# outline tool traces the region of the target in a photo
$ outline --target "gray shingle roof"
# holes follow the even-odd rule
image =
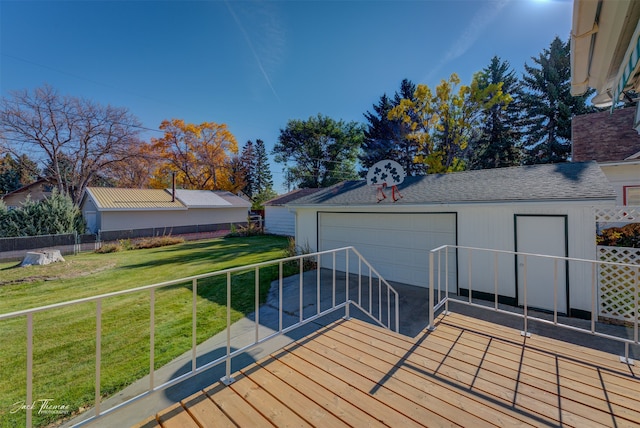
[[[291,202],[303,197],[317,192],[323,189],[320,188],[304,188],[300,189],[296,189],[283,195],[278,196],[264,203],[264,205],[271,206],[279,206],[284,205]]]
[[[581,163],[563,163],[469,171],[445,174],[436,174],[414,177],[406,177],[404,182],[397,187],[403,197],[396,202],[397,205],[514,201],[567,200],[615,200],[615,191],[595,161]],[[295,206],[318,205],[377,205],[376,188],[361,180],[343,182],[313,194],[296,200],[288,205]],[[391,203],[391,189],[385,189],[387,198],[379,204]]]

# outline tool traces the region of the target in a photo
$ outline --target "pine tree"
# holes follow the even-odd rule
[[[251,198],[255,191],[255,154],[254,143],[250,140],[248,140],[242,150],[239,161],[239,168],[244,176],[244,185],[242,189],[243,193]]]
[[[273,180],[269,165],[268,158],[264,143],[261,139],[257,139],[255,146],[254,180],[255,192],[252,198],[253,202],[252,209],[257,210],[263,209],[264,202],[274,198],[277,194],[273,189]]]
[[[366,170],[378,161],[386,159],[394,160],[402,165],[407,175],[421,175],[427,172],[424,164],[415,162],[416,157],[419,153],[419,146],[416,141],[407,137],[410,133],[409,127],[401,120],[388,119],[390,111],[400,103],[402,99],[413,99],[416,87],[409,79],[403,79],[399,92],[396,92],[392,100],[384,93],[377,104],[373,105],[373,112],[368,111],[364,115],[369,123],[364,134],[365,138],[358,159],[365,170],[360,172],[362,176],[366,174]]]
[[[481,120],[484,124],[478,137],[471,141],[467,160],[469,169],[481,169],[505,167],[520,165],[522,158],[522,151],[520,147],[522,133],[518,125],[521,108],[519,100],[521,91],[521,85],[508,61],[502,61],[495,55],[488,66],[482,70],[479,79],[480,87],[484,88],[491,84],[502,84],[502,91],[513,99],[508,103],[498,103],[484,110]]]
[[[270,170],[268,158],[264,143],[261,139],[257,139],[255,146],[254,177],[255,190],[259,193],[262,193],[269,190],[272,190],[273,186],[273,181],[272,174]]]
[[[0,161],[0,195],[10,192],[35,181],[38,177],[38,169],[37,164],[24,154],[17,157],[14,157],[7,153]]]
[[[592,94],[592,90],[579,97],[572,96],[570,92],[570,42],[562,42],[557,36],[551,43],[549,48],[540,53],[538,57],[532,57],[534,65],[525,64],[525,72],[522,79],[525,90],[521,98],[524,113],[523,117],[524,131],[525,163],[530,164],[563,162],[569,159],[571,151],[571,120],[573,116],[594,111],[593,107],[587,106],[586,101]]]

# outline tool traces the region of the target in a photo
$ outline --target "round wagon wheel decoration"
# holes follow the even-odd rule
[[[373,165],[368,172],[366,178],[368,184],[377,187],[376,197],[378,203],[387,197],[384,191],[387,187],[391,187],[392,191],[392,200],[395,202],[403,197],[398,190],[397,186],[403,182],[406,175],[404,170],[398,162],[391,160],[382,160]]]

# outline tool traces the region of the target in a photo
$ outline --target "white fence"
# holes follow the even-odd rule
[[[639,295],[638,284],[638,266],[640,266],[640,249],[636,248],[597,246],[599,260],[606,263],[598,263],[599,303],[599,313],[601,317],[627,322],[634,322]]]

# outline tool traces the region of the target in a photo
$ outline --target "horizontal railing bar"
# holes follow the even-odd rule
[[[227,288],[229,288],[231,275],[235,273],[257,271],[262,267],[278,266],[278,275],[280,283],[280,296],[282,300],[282,291],[283,263],[317,257],[318,265],[318,281],[321,268],[320,256],[327,254],[334,254],[334,265],[333,286],[335,290],[335,254],[344,251],[346,263],[345,270],[347,287],[349,286],[349,250],[352,250],[359,259],[359,267],[364,262],[368,269],[369,282],[374,277],[378,279],[378,293],[382,293],[383,285],[386,289],[387,303],[387,326],[383,322],[381,309],[378,313],[380,319],[350,298],[347,288],[345,302],[338,303],[334,301],[330,308],[320,312],[320,290],[318,289],[318,304],[317,313],[303,320],[302,307],[299,320],[285,329],[280,321],[277,331],[259,340],[257,330],[254,342],[231,352],[230,346],[231,338],[227,337],[227,349],[224,355],[197,368],[197,352],[192,343],[192,359],[191,370],[160,385],[154,386],[153,347],[153,332],[151,338],[150,377],[151,383],[146,391],[105,410],[100,409],[100,400],[96,397],[97,414],[80,422],[76,426],[83,425],[130,404],[157,391],[163,390],[222,363],[267,341],[301,327],[329,314],[344,309],[349,314],[349,305],[353,304],[377,324],[384,328],[390,329],[391,295],[395,300],[395,330],[399,332],[399,294],[355,248],[350,246],[341,248],[304,254],[216,271],[103,294],[4,314],[0,314],[0,321],[23,316],[30,318],[36,313],[82,304],[96,302],[99,306],[105,299],[150,291],[152,300],[156,289],[178,285],[190,285],[194,288],[192,323],[193,342],[195,339],[197,315],[195,293],[197,280],[227,276]],[[154,318],[151,314],[150,323],[152,330],[155,325]],[[282,318],[282,301],[278,312]],[[227,319],[227,331],[230,327],[231,321]],[[227,289],[228,299],[232,293]],[[227,306],[231,308],[231,302],[227,302]],[[150,308],[153,312],[153,301]]]
[[[435,253],[446,248],[451,248],[471,250],[514,255],[533,256],[542,258],[555,259],[579,262],[592,263],[596,263],[602,265],[609,265],[633,268],[637,268],[637,264],[632,264],[615,262],[611,262],[588,259],[548,255],[532,253],[493,249],[453,245],[447,244],[431,250],[429,252]]]
[[[531,320],[555,326],[562,328],[587,334],[593,336],[614,340],[625,343],[634,344],[639,344],[636,341],[595,331],[592,332],[590,329],[586,329],[558,322],[556,325],[553,321],[527,315],[528,320],[531,321]],[[521,318],[525,318],[526,315],[502,309],[494,309],[493,307],[489,307],[485,305],[474,303],[470,303],[466,301],[447,297],[451,302],[484,309],[490,311],[515,316]]]
[[[115,411],[143,398],[148,396],[153,393],[164,390],[183,381],[188,379],[224,362],[228,358],[226,354],[214,360],[209,362],[197,368],[196,371],[190,371],[157,386],[140,394],[101,412],[99,416],[93,416],[77,423],[72,427],[77,427],[82,426]],[[276,337],[287,333],[329,314],[346,306],[347,302],[343,302],[334,308],[330,308],[322,312],[286,328],[281,331],[277,331],[255,342],[233,351],[229,356],[232,358],[265,342]]]
[[[289,261],[312,257],[319,255],[351,249],[356,250],[352,247],[345,247],[337,249],[328,250],[263,262],[207,273],[149,285],[88,297],[35,308],[27,309],[0,315],[0,321],[25,315],[29,313],[35,313],[84,303],[93,302],[102,299],[120,296],[143,291],[147,291],[155,288],[159,288],[182,284],[196,280],[225,275],[229,273],[235,273],[266,266],[275,265]]]

